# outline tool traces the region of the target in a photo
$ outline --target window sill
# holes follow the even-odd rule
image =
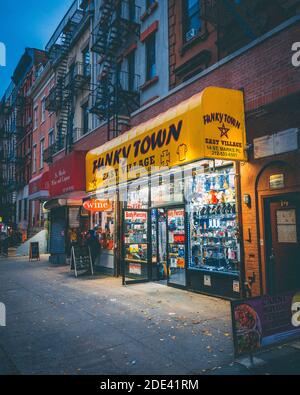
[[[155,84],[159,81],[159,77],[157,76],[156,76],[151,79],[146,81],[140,88],[140,89],[142,92],[149,88],[150,87]]]
[[[200,31],[195,37],[188,41],[183,43],[183,44],[180,50],[180,55],[183,56],[184,56],[186,52],[197,44],[207,39],[208,35],[209,35],[207,31],[206,30],[203,32]]]
[[[158,7],[158,1],[157,1],[154,3],[149,7],[147,9],[144,13],[140,18],[141,21],[143,22],[147,20],[153,13]]]

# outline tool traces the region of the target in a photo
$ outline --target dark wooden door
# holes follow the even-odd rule
[[[266,231],[266,242],[268,289],[268,293],[279,293],[293,290],[300,289],[300,199],[298,194],[292,194],[270,199],[268,199],[266,207],[267,211],[265,219]]]

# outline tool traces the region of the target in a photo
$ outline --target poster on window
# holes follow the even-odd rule
[[[277,210],[276,214],[277,216],[277,228],[278,242],[281,243],[297,243],[297,237],[296,214],[296,210],[294,209],[284,209],[280,210]]]
[[[134,263],[130,263],[129,266],[129,272],[130,274],[141,275],[142,273],[141,264]]]

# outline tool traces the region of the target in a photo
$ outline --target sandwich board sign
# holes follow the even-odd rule
[[[93,266],[91,256],[90,249],[89,247],[73,246],[72,247],[71,251],[71,255],[70,270],[73,271],[74,269],[74,273],[76,278],[79,276],[87,273],[94,274]]]
[[[29,256],[29,261],[36,260],[40,260],[39,246],[39,242],[32,242],[30,243]]]

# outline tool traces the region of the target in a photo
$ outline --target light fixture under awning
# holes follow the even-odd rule
[[[90,192],[115,182],[120,183],[137,177],[137,167],[153,174],[163,168],[171,168],[196,161],[204,158],[230,160],[247,160],[246,153],[246,136],[245,129],[243,92],[236,90],[214,87],[208,87],[201,92],[158,116],[134,128],[120,136],[87,153],[86,158],[86,190]]]

